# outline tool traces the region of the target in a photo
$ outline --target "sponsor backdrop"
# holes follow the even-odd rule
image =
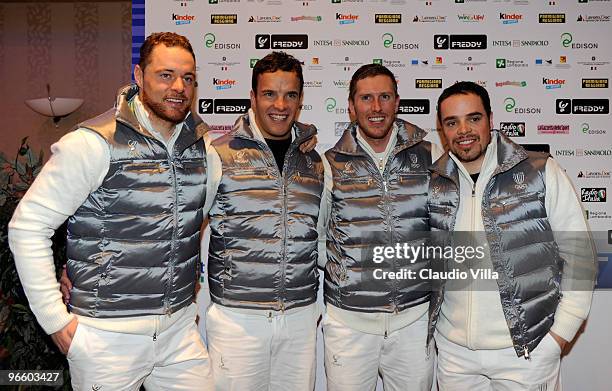
[[[349,121],[347,98],[350,77],[357,68],[366,63],[380,63],[391,69],[397,77],[401,99],[399,116],[431,132],[428,138],[439,143],[435,127],[436,100],[442,89],[460,80],[472,80],[486,87],[491,95],[494,125],[515,141],[535,149],[547,151],[560,162],[574,182],[592,229],[596,232],[601,274],[598,288],[612,288],[612,258],[612,208],[606,192],[612,187],[612,137],[609,82],[612,72],[612,48],[610,44],[612,7],[610,0],[444,0],[421,1],[411,0],[159,0],[153,1],[133,0],[133,64],[138,60],[138,48],[146,35],[155,31],[175,31],[188,37],[196,51],[199,83],[197,109],[216,134],[229,131],[237,115],[248,110],[252,65],[271,50],[285,50],[303,62],[305,85],[300,121],[315,124],[319,130],[319,150],[324,151],[333,145]],[[575,372],[584,378],[593,368],[582,368]],[[587,378],[590,384],[599,377],[594,373]]]

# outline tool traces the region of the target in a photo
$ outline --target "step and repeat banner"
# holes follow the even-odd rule
[[[592,229],[596,232],[602,270],[599,287],[612,288],[612,270],[606,271],[612,240],[612,208],[606,192],[612,185],[612,133],[609,80],[612,73],[612,3],[608,0],[543,1],[509,0],[236,0],[133,0],[133,63],[137,63],[139,46],[147,35],[156,31],[174,31],[188,37],[196,52],[199,88],[196,109],[215,132],[220,134],[230,130],[237,115],[248,110],[252,67],[256,61],[272,50],[287,51],[303,62],[305,84],[300,121],[315,124],[319,130],[319,149],[323,151],[332,146],[349,122],[347,98],[350,77],[360,65],[374,62],[388,66],[397,77],[401,99],[399,116],[431,132],[429,139],[440,142],[435,127],[436,100],[442,89],[460,80],[472,80],[487,88],[491,96],[494,125],[515,141],[535,149],[548,151],[560,162],[574,182]]]
[[[216,134],[222,134],[230,130],[237,116],[248,109],[252,66],[272,49],[289,52],[303,62],[305,85],[300,121],[315,124],[319,130],[319,150],[324,151],[334,144],[349,122],[347,98],[350,76],[363,64],[375,62],[390,68],[397,77],[401,101],[398,116],[429,131],[428,139],[439,143],[435,119],[436,101],[443,88],[461,80],[476,81],[490,92],[495,126],[518,143],[549,152],[567,171],[583,203],[585,214],[596,237],[600,270],[598,289],[612,288],[612,237],[612,208],[606,192],[612,187],[612,131],[609,82],[612,72],[612,3],[607,0],[313,0],[133,0],[133,64],[138,63],[138,48],[150,32],[173,31],[187,36],[193,45],[197,59],[198,97],[195,108]],[[612,318],[608,308],[609,292],[599,291],[595,296],[589,324],[576,347],[564,361],[563,377],[567,390],[581,389],[604,390],[609,386],[604,375],[612,346],[607,335]],[[324,389],[320,338],[316,389]],[[206,281],[202,278],[203,290],[200,295],[202,321],[207,302]]]

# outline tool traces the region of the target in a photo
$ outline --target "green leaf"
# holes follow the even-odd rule
[[[23,175],[25,175],[26,171],[26,169],[24,165],[20,162],[16,162],[15,166],[15,170],[16,170],[18,174]]]

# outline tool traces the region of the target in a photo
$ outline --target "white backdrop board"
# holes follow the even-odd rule
[[[322,152],[332,146],[348,122],[347,104],[348,86],[352,73],[362,64],[379,62],[391,69],[397,77],[401,102],[399,116],[431,132],[427,139],[439,142],[435,128],[436,100],[442,89],[459,80],[472,80],[486,87],[491,95],[494,124],[520,144],[533,144],[533,148],[547,150],[567,171],[574,182],[592,230],[596,232],[600,264],[599,289],[612,288],[612,271],[607,267],[612,258],[612,208],[606,192],[612,185],[612,132],[609,110],[612,51],[612,3],[608,0],[431,0],[133,0],[133,64],[138,61],[138,48],[146,35],[156,31],[174,31],[189,37],[196,53],[199,85],[196,109],[216,133],[228,132],[238,114],[248,108],[252,64],[271,50],[286,50],[303,62],[305,83],[304,98],[300,121],[315,124],[319,130],[319,148]],[[605,331],[612,322],[612,312],[605,309],[611,292],[597,291],[592,315],[585,332],[564,362],[565,390],[606,390],[606,359],[612,356]],[[317,389],[324,389],[320,375]]]

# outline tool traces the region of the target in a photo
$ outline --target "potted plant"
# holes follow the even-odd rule
[[[50,338],[38,324],[29,306],[17,273],[14,260],[8,244],[8,224],[17,205],[42,168],[43,162],[43,153],[35,154],[28,145],[26,136],[22,141],[15,157],[11,160],[0,154],[0,370],[59,370],[63,372],[64,385],[55,389],[71,389],[67,362],[65,356],[60,353]],[[65,248],[66,234],[65,225],[57,230],[53,238],[53,249],[56,268],[59,275],[66,260]],[[27,386],[28,390],[42,390],[44,386]],[[25,389],[26,386],[16,386],[11,389],[18,390]]]

